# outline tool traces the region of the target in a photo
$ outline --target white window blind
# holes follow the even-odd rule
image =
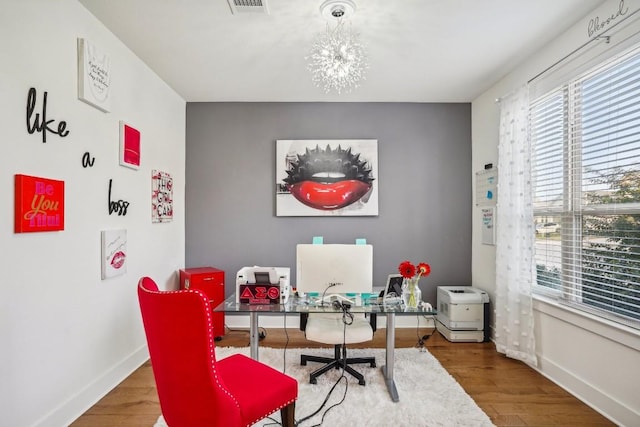
[[[533,155],[534,213],[535,218],[537,290],[554,293],[561,301],[590,312],[640,329],[640,50],[636,50],[602,65],[533,101],[530,110],[530,127]]]

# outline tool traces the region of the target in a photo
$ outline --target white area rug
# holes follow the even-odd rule
[[[344,402],[328,411],[321,425],[329,427],[342,426],[356,427],[361,426],[447,426],[494,426],[489,418],[455,380],[430,353],[404,348],[395,350],[395,379],[400,401],[396,403],[391,401],[380,369],[385,363],[385,349],[349,349],[349,357],[375,355],[377,367],[373,369],[367,365],[353,365],[357,370],[365,375],[366,385],[361,387],[355,378],[347,374],[348,386]],[[296,405],[296,420],[300,420],[316,411],[320,406],[331,388],[341,375],[341,370],[333,370],[319,377],[316,385],[308,384],[309,373],[318,368],[321,364],[310,362],[305,366],[299,365],[301,353],[331,356],[334,349],[289,349],[285,350],[259,347],[260,361],[282,371],[286,359],[286,373],[299,381],[299,395]],[[345,383],[342,379],[323,409],[316,416],[301,423],[300,427],[306,427],[320,424],[323,414],[328,407],[342,399],[345,389]],[[216,347],[217,358],[223,358],[234,353],[249,354],[249,348]],[[161,415],[154,427],[168,427]],[[256,426],[274,425],[273,421],[265,419]],[[280,421],[280,415],[278,411],[271,416],[276,420]]]

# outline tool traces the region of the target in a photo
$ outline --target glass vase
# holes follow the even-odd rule
[[[402,290],[402,300],[405,308],[410,309],[417,309],[419,304],[421,300],[421,291],[418,285],[419,280],[415,278],[409,279],[405,278],[403,281]]]

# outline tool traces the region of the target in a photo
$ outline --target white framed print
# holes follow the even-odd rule
[[[276,140],[276,216],[378,216],[378,169],[377,140],[349,139],[347,140]]]
[[[104,112],[110,112],[111,82],[111,60],[109,56],[92,43],[87,40],[82,38],[77,38],[78,60],[78,98]]]
[[[105,230],[101,231],[101,276],[102,280],[118,276],[127,272],[127,229],[116,229],[114,230]]]

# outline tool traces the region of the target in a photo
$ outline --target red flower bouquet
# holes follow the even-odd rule
[[[418,286],[418,282],[421,277],[426,277],[431,273],[431,269],[430,265],[424,262],[418,263],[417,266],[410,262],[405,260],[399,264],[398,270],[404,279],[403,288],[403,293],[402,297],[404,303],[407,308],[417,308],[421,298],[421,292]]]
[[[416,266],[409,261],[404,261],[400,263],[398,268],[399,272],[403,277],[403,278],[410,279],[414,278],[418,279],[423,276],[427,276],[431,273],[431,269],[430,265],[424,262],[420,263]]]

